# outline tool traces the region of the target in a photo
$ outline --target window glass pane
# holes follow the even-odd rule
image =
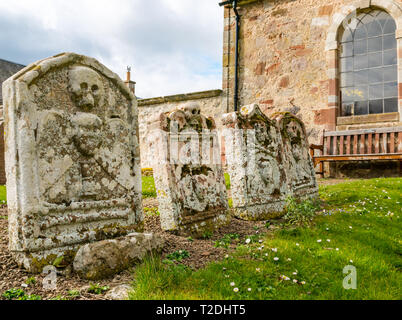
[[[384,112],[397,112],[398,110],[398,99],[396,98],[393,98],[389,99],[385,99],[384,102]]]
[[[368,52],[373,52],[382,51],[382,37],[376,37],[378,38],[374,38],[368,39]]]
[[[369,112],[370,114],[374,114],[383,113],[383,99],[378,99],[380,100],[373,100],[369,101]]]
[[[384,50],[391,49],[397,48],[396,47],[396,39],[394,34],[390,34],[392,35],[385,35],[383,38],[383,46]]]
[[[341,109],[341,116],[349,116],[353,115],[353,111],[354,105],[353,103],[343,103]]]
[[[369,88],[369,96],[370,100],[375,99],[382,99],[383,97],[383,84],[378,84],[380,85],[371,85]]]
[[[369,66],[370,68],[382,66],[382,54],[381,52],[379,53],[373,53],[369,54]]]
[[[350,43],[345,43],[341,45],[341,57],[344,57],[353,56],[353,42],[348,42]]]
[[[347,73],[341,73],[341,87],[348,87],[353,86],[353,81],[354,77],[353,76],[353,72],[349,72]]]
[[[376,68],[374,69],[370,69],[368,72],[368,77],[369,83],[375,83],[382,82],[383,80],[383,69],[381,68]]]
[[[364,40],[355,41],[354,43],[354,54],[363,54],[367,53],[367,40],[366,39]]]
[[[368,31],[368,35],[369,37],[373,37],[382,35],[382,30],[381,25],[376,21],[374,21],[370,23],[371,24],[367,26]]]
[[[353,87],[351,88],[345,88],[341,89],[342,99],[343,102],[353,102],[355,100],[354,95],[354,89]]]
[[[363,39],[367,38],[367,34],[366,29],[361,23],[357,28],[355,32],[354,37],[355,40],[362,39]]]
[[[368,82],[368,70],[361,70],[363,71],[359,71],[355,72],[355,75],[354,80],[355,84],[367,84]]]
[[[349,28],[347,28],[343,33],[341,41],[342,43],[352,41],[353,39],[352,33],[351,32]]]
[[[359,55],[354,57],[354,68],[355,70],[366,69],[368,66],[368,56],[366,55]]]
[[[357,115],[363,115],[368,114],[368,101],[358,101],[360,102],[356,102],[354,108],[354,114]]]
[[[398,111],[397,48],[397,41],[395,37],[396,25],[394,19],[384,10],[365,10],[349,21],[347,21],[348,25],[342,34],[339,55],[341,76],[340,74],[341,94],[341,114],[345,116],[354,114],[355,115],[374,114],[378,113]]]
[[[368,87],[366,86],[358,86],[360,87],[355,87],[354,96],[355,94],[355,101],[361,101],[368,100]]]
[[[384,65],[396,65],[397,63],[397,54],[396,50],[387,50],[389,51],[384,51]]]
[[[390,16],[384,28],[384,34],[386,34],[395,33],[396,29],[396,25],[394,19],[393,20]]]
[[[389,98],[398,97],[398,89],[397,82],[392,82],[390,83],[384,83],[384,97]]]
[[[384,81],[397,81],[397,70],[396,66],[393,66],[389,67],[385,67],[383,68],[384,76]]]
[[[341,71],[344,72],[353,71],[353,57],[349,58],[342,58],[341,61]]]
[[[382,11],[380,11],[376,19],[377,19],[377,20],[384,29],[384,27],[389,18],[389,16],[386,12]]]

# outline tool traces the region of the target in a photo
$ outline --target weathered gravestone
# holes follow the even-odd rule
[[[18,263],[33,272],[40,272],[44,266],[62,258],[70,262],[79,246],[84,243],[116,237],[142,229],[143,221],[141,202],[141,180],[136,99],[120,78],[94,59],[71,53],[64,53],[30,65],[3,83],[6,139],[7,196],[9,215],[9,247]]]
[[[227,196],[224,177],[220,160],[220,151],[214,120],[201,115],[198,105],[190,105],[170,113],[162,113],[153,123],[151,127],[154,142],[151,148],[155,157],[153,167],[162,229],[184,235],[192,235],[199,236],[220,227],[229,221]]]
[[[289,187],[292,193],[292,196],[297,199],[312,198],[318,197],[318,189],[313,161],[309,152],[309,144],[304,123],[297,117],[290,113],[279,113],[272,116],[272,118],[277,121],[281,132],[287,174]]]
[[[231,179],[231,186],[233,202],[233,209],[235,216],[248,220],[264,220],[276,217],[282,213],[289,192],[285,168],[286,168],[281,135],[278,125],[275,120],[268,119],[261,111],[257,105],[243,106],[240,111],[223,115],[222,122],[224,127],[223,134],[225,141],[225,146],[227,165],[227,169]]]
[[[222,119],[227,164],[230,177],[233,202],[233,209],[235,216],[247,220],[265,220],[283,215],[287,197],[292,196],[297,198],[316,197],[318,193],[314,170],[309,152],[306,133],[303,123],[296,117],[289,113],[277,114],[271,119],[264,115],[257,105],[249,105],[241,108],[240,112],[225,114]]]

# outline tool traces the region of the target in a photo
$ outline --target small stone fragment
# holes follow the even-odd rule
[[[127,300],[129,296],[129,292],[133,290],[133,288],[128,285],[120,285],[118,286],[113,288],[109,290],[107,294],[105,296],[106,299],[113,300]]]
[[[104,279],[110,277],[143,261],[144,257],[148,254],[157,253],[162,250],[164,242],[159,236],[152,234],[133,233],[121,238],[101,241],[84,245],[78,250],[73,263],[74,270],[82,279],[95,280]]]

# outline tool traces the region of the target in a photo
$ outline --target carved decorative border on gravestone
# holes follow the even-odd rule
[[[271,117],[277,121],[281,131],[284,150],[284,155],[286,159],[286,168],[288,179],[288,183],[293,196],[297,199],[310,198],[318,197],[318,189],[315,172],[312,159],[309,150],[309,144],[304,123],[297,117],[289,113],[278,113]]]
[[[289,193],[283,153],[281,134],[276,121],[268,118],[263,114],[257,105],[243,106],[239,112],[225,114],[222,119],[224,130],[226,156],[228,172],[231,178],[231,185],[234,213],[237,217],[248,220],[264,220],[278,216],[283,213],[286,197]]]
[[[227,195],[224,177],[220,161],[220,152],[214,120],[200,115],[200,108],[196,105],[191,105],[167,114],[163,113],[153,122],[151,129],[154,139],[153,145],[151,147],[155,156],[155,162],[153,166],[162,229],[184,235],[200,236],[207,231],[211,231],[229,222]]]
[[[32,64],[3,83],[6,135],[6,153],[7,195],[9,215],[9,247],[19,264],[32,271],[40,272],[43,266],[51,263],[57,258],[63,256],[66,262],[71,260],[80,244],[119,236],[142,229],[143,220],[141,202],[141,178],[138,136],[137,104],[136,99],[119,77],[94,59],[71,53],[64,53]]]

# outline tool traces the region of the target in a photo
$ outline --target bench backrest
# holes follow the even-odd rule
[[[323,155],[362,155],[385,154],[391,154],[402,153],[402,127],[395,127],[371,129],[354,130],[346,131],[339,131],[323,132]]]

